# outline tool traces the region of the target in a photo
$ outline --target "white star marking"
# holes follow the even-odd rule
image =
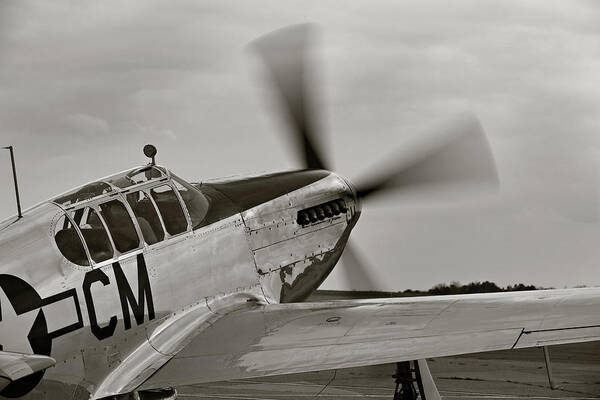
[[[32,327],[36,317],[40,309],[36,309],[19,315],[17,315],[10,301],[2,289],[0,289],[0,310],[2,319],[0,322],[0,343],[3,347],[3,351],[8,351],[29,354],[34,354],[27,337]]]

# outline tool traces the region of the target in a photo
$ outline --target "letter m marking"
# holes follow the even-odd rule
[[[148,314],[149,320],[153,320],[155,316],[152,294],[145,261],[143,254],[137,254],[137,261],[138,285],[138,295],[136,299],[133,291],[129,284],[120,264],[117,262],[113,263],[113,268],[118,287],[119,295],[122,308],[124,324],[126,330],[131,328],[131,322],[130,309],[132,309],[137,325],[141,325],[144,321],[144,312],[146,300],[148,307]]]

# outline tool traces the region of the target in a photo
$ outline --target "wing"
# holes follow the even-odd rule
[[[12,382],[26,377],[55,365],[55,360],[50,357],[38,355],[32,355],[0,351],[0,390],[3,389]]]
[[[600,340],[600,288],[581,289],[406,298],[267,305],[257,305],[227,314],[202,331],[142,385],[141,389],[223,380],[351,367],[486,351]]]

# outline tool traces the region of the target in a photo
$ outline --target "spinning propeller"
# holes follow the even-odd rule
[[[473,115],[462,115],[424,137],[421,142],[408,152],[392,157],[390,161],[374,169],[377,173],[358,181],[357,192],[363,201],[391,191],[435,190],[437,194],[453,189],[476,185],[497,187],[498,179],[492,154],[480,123]],[[264,62],[269,72],[274,86],[277,90],[299,152],[307,169],[331,169],[331,165],[326,162],[322,150],[316,146],[316,139],[321,135],[318,126],[310,76],[311,69],[307,62],[306,55],[310,33],[310,25],[297,25],[281,29],[260,38],[252,44]],[[357,286],[375,288],[367,269],[357,253],[349,242],[343,254],[345,267],[353,271],[348,277],[353,290]]]

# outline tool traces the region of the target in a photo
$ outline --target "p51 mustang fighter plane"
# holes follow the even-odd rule
[[[307,169],[262,175],[189,183],[153,161],[156,151],[151,145],[144,148],[152,163],[97,180],[53,198],[0,225],[0,397],[38,399],[173,398],[175,393],[164,388],[188,384],[414,360],[475,352],[600,340],[600,288],[531,292],[302,303],[330,273],[342,255],[361,212],[361,202],[386,189],[496,181],[495,167],[480,125],[470,118],[447,132],[446,139],[421,146],[415,156],[399,161],[392,172],[380,174],[375,180],[356,186],[327,168],[314,143],[316,129],[306,90],[303,52],[306,27],[285,28],[254,43],[272,75],[299,142]],[[415,363],[427,375],[425,362]]]

